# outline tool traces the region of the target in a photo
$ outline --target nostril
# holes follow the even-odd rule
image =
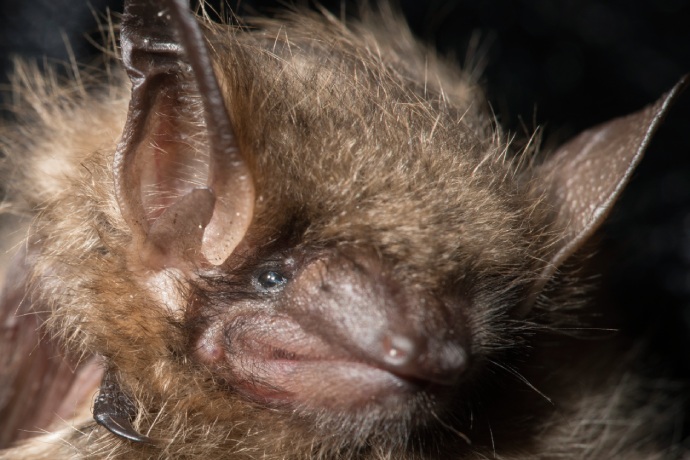
[[[466,368],[468,357],[464,348],[456,344],[449,343],[440,350],[439,357],[440,367],[452,372],[460,372]]]
[[[445,343],[438,352],[438,356],[436,360],[437,376],[438,380],[451,384],[455,383],[460,377],[468,366],[468,355],[465,348],[455,343]]]
[[[387,334],[382,338],[383,356],[383,361],[389,366],[396,368],[405,368],[411,365],[414,366],[425,346],[420,340],[416,341],[407,336],[399,334]]]
[[[423,336],[416,337],[404,334],[387,333],[381,339],[382,355],[378,358],[385,369],[401,377],[448,385],[456,383],[467,366],[468,357],[464,348],[453,342],[437,343],[431,342]]]

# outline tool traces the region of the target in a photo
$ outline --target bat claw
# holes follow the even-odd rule
[[[141,434],[134,429],[129,419],[106,413],[97,413],[94,409],[94,418],[97,423],[102,426],[115,435],[133,442],[144,443],[154,445],[155,441],[151,438]]]
[[[155,440],[151,438],[141,434],[133,427],[132,422],[136,414],[136,409],[130,397],[121,389],[120,385],[112,371],[107,371],[104,376],[101,385],[99,393],[94,403],[93,414],[94,420],[113,434],[130,441],[155,445]]]

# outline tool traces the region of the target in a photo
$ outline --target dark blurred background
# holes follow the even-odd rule
[[[464,63],[468,49],[476,49],[477,42],[486,62],[483,83],[502,125],[520,134],[544,125],[546,141],[564,139],[591,125],[638,109],[655,100],[690,70],[690,0],[548,0],[434,0],[428,1],[398,0],[416,35]],[[654,331],[654,343],[660,357],[674,361],[679,376],[690,377],[690,90],[675,108],[659,133],[605,229],[601,263],[606,273],[602,281],[608,299],[631,313],[628,329],[632,333],[642,330]],[[102,14],[108,8],[121,12],[121,1],[97,0],[35,0],[31,2],[0,0],[0,83],[7,83],[11,55],[67,61],[66,36],[79,62],[89,62],[99,52],[83,37],[86,32],[98,38],[95,13]],[[239,5],[231,0],[230,6],[241,15],[250,12],[270,13],[280,6],[278,1],[245,0]],[[337,13],[356,10],[353,2],[325,1],[326,6]]]

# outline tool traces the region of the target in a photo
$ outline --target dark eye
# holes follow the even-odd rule
[[[274,289],[279,287],[285,284],[288,280],[283,275],[275,271],[267,271],[262,273],[258,276],[257,280],[260,286],[265,289]]]

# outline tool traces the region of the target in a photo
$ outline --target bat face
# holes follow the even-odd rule
[[[121,43],[124,66],[132,88],[129,101],[115,93],[108,99],[61,109],[90,119],[86,126],[69,126],[74,135],[63,143],[65,170],[46,171],[44,150],[59,134],[28,144],[36,154],[19,164],[47,184],[25,190],[26,203],[41,203],[18,266],[12,272],[21,288],[7,287],[2,312],[46,311],[47,328],[78,356],[75,375],[103,376],[93,413],[96,423],[79,421],[80,430],[63,432],[60,455],[103,456],[251,458],[441,458],[501,454],[508,458],[552,458],[556,455],[649,455],[649,444],[617,442],[637,431],[624,428],[609,437],[603,431],[586,434],[587,442],[563,428],[598,415],[601,404],[622,388],[603,384],[597,370],[611,364],[609,352],[590,359],[591,349],[553,332],[563,314],[582,304],[577,262],[590,236],[604,220],[681,85],[652,106],[581,134],[542,160],[513,152],[507,139],[496,130],[480,91],[470,79],[416,44],[408,31],[384,13],[347,28],[333,18],[309,16],[261,23],[253,33],[198,21],[181,1],[128,1],[123,19]],[[527,395],[492,375],[503,368],[537,390]],[[62,367],[45,358],[38,363],[62,376]],[[105,146],[100,140],[110,128],[120,139]],[[573,353],[573,364],[563,367],[562,355]],[[555,406],[542,389],[559,398]],[[90,396],[87,384],[78,399]]]

